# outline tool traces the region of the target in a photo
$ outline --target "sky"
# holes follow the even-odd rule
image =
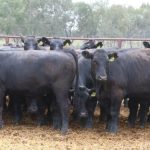
[[[106,0],[108,1],[110,5],[115,4],[117,4],[127,6],[132,6],[136,8],[140,7],[142,3],[149,3],[150,5],[150,0]],[[95,2],[99,0],[71,0],[74,2],[85,2],[90,4]]]

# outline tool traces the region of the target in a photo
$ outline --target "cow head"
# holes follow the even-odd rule
[[[89,40],[89,41],[83,44],[80,49],[83,50],[87,49],[91,49],[99,47],[102,47],[104,45],[102,44],[104,43],[100,42],[95,43],[95,40]]]
[[[87,117],[88,114],[87,109],[88,111],[87,104],[88,100],[91,98],[91,94],[94,90],[95,92],[95,89],[88,89],[87,87],[83,86],[79,86],[79,88],[74,100],[79,103],[78,104],[76,107],[77,111],[79,117],[82,118]]]
[[[107,81],[107,69],[109,61],[115,61],[118,56],[116,52],[111,53],[107,53],[105,50],[101,49],[97,50],[95,52],[91,53],[88,51],[83,51],[82,54],[84,57],[92,60],[91,63],[92,76],[93,76],[96,81]]]
[[[38,40],[33,36],[29,36],[25,37],[21,36],[21,40],[24,44],[24,50],[38,50],[39,49],[38,44],[40,41]]]
[[[71,42],[69,39],[65,40],[55,39],[50,40],[47,38],[46,37],[42,37],[40,40],[43,42],[43,46],[47,46],[45,45],[50,46],[50,50],[58,50],[63,49],[64,46],[68,43],[70,46]]]

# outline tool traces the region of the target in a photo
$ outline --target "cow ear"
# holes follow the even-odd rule
[[[88,89],[89,94],[92,95],[96,95],[96,91],[95,88],[91,88],[93,89]]]
[[[114,53],[108,54],[109,60],[110,62],[115,61],[118,57],[118,55],[115,51]]]
[[[82,51],[82,55],[86,58],[89,59],[93,59],[93,54],[88,51]]]
[[[42,40],[42,38],[38,38],[37,41],[37,42],[40,46],[44,46],[44,44]]]
[[[22,36],[20,36],[22,43],[24,43],[24,39],[26,39]]]
[[[102,42],[98,42],[96,45],[96,48],[99,47],[101,48],[103,45],[103,43]]]
[[[50,42],[48,38],[44,37],[42,37],[41,40],[43,43],[43,45],[50,45]]]
[[[67,39],[63,41],[63,45],[65,46],[68,42],[69,45],[72,44],[71,40]]]
[[[150,48],[150,44],[148,42],[144,41],[143,44],[145,48]]]

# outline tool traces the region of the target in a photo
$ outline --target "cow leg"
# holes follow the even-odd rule
[[[52,111],[51,107],[53,106],[48,107],[47,111],[48,110],[46,118],[46,122],[49,123],[53,122],[52,121]],[[51,104],[50,103],[50,105],[51,105]]]
[[[104,99],[99,99],[100,115],[99,118],[99,122],[106,122],[107,120],[107,115],[110,115],[109,112],[110,114],[109,110],[110,110],[109,106],[110,108],[110,99],[108,98],[102,98]]]
[[[147,122],[150,123],[150,113],[148,116]]]
[[[88,100],[86,106],[88,114],[86,121],[86,128],[92,128],[93,127],[93,123],[94,113],[96,108],[97,102],[97,98],[95,97],[90,97],[92,98]]]
[[[115,133],[116,131],[117,133],[118,127],[118,123],[119,115],[121,104],[121,100],[113,100],[111,101],[115,104],[112,104],[110,112],[111,116],[111,119],[109,128],[109,132]],[[118,102],[115,102],[116,101]]]
[[[143,100],[140,104],[140,111],[141,109],[140,114],[140,127],[143,128],[144,128],[147,117],[148,107],[148,103],[144,101]]]
[[[94,115],[90,112],[89,114],[88,112],[88,116],[86,120],[86,124],[85,127],[88,128],[92,128],[93,126],[93,119]]]
[[[64,92],[63,90],[58,92],[58,90],[55,91],[57,91],[56,95],[56,99],[58,106],[60,110],[62,124],[61,122],[62,126],[61,127],[61,131],[64,135],[68,130],[68,114],[69,110],[68,106],[69,108],[68,100],[69,102],[68,97],[68,92]]]
[[[99,104],[100,110],[99,122],[105,122],[107,117],[106,111],[104,107],[100,105]]]
[[[52,117],[53,125],[54,129],[61,129],[62,124],[61,123],[61,116],[58,104],[57,103],[55,98],[52,102]]]
[[[3,111],[4,113],[8,111],[7,100],[5,95],[3,105]]]
[[[110,113],[111,118],[110,119],[107,126],[109,132],[114,133],[116,133],[118,129],[118,123],[120,110],[121,104],[123,97],[123,93],[121,89],[113,89],[111,96],[111,100]]]
[[[37,97],[37,103],[38,109],[37,113],[38,111],[37,116],[37,125],[40,126],[47,124],[46,123],[46,118],[45,111],[47,107],[46,105],[46,101],[42,98],[44,97]]]
[[[14,113],[14,116],[13,123],[17,125],[17,123],[18,125],[21,120],[22,118],[22,113],[21,106],[22,104],[20,99],[18,98],[20,97],[14,96],[11,97],[13,101],[13,105],[14,111],[13,109]]]
[[[0,128],[3,128],[4,124],[2,117],[3,111],[3,105],[4,101],[5,91],[3,88],[0,88]]]
[[[52,97],[48,95],[46,99],[46,105],[48,106],[47,109],[46,121],[47,123],[51,123],[52,121],[52,102],[57,99],[54,97],[55,98],[50,98]]]
[[[135,122],[137,117],[138,103],[137,101],[131,98],[130,99],[128,103],[129,111],[128,123],[129,127],[134,127],[135,126]]]

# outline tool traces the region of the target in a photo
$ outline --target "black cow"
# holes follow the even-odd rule
[[[140,123],[142,128],[144,127],[144,123],[147,121],[148,123],[150,120],[150,100],[148,104],[147,105],[147,101],[142,102],[144,101],[140,101],[140,108],[138,112],[138,116],[137,114],[138,119],[140,119]],[[145,117],[144,114],[144,113],[146,113]]]
[[[91,75],[91,60],[84,58],[81,54],[80,56],[81,50],[78,55],[78,61],[79,77],[78,88],[79,86],[78,96],[77,96],[75,101],[78,103],[78,106],[74,107],[78,110],[75,111],[79,112],[77,114],[82,118],[87,116],[89,118],[90,115],[91,117],[94,113],[94,111],[93,111],[91,115],[90,112],[88,112],[89,109],[93,109],[94,110],[94,108],[92,108],[92,106],[95,106],[96,100],[97,99],[93,98],[97,96],[96,95],[91,97],[91,93],[95,91],[94,82],[94,81]],[[99,121],[104,121],[106,120],[106,116],[104,108],[102,104],[103,103],[99,103],[100,109],[100,114]],[[106,48],[107,52],[118,51],[118,49],[116,48]],[[91,123],[86,122],[88,123],[87,127],[92,127],[92,122],[90,121]],[[96,50],[97,49],[90,49],[89,52],[92,52]],[[90,99],[94,99],[92,105]],[[86,102],[90,102],[91,108],[87,108],[90,107],[90,105]],[[90,119],[86,119],[88,120]],[[91,118],[90,120],[92,120]]]
[[[90,40],[86,42],[80,47],[81,50],[90,49],[94,49],[100,47],[100,48],[104,45],[102,44],[104,43],[100,42],[95,43],[95,40]]]
[[[149,107],[149,103],[148,105],[149,101],[146,99],[140,99],[142,100],[138,99],[134,99],[131,97],[130,97],[128,105],[129,109],[128,125],[131,127],[134,127],[135,125],[135,123],[138,117],[140,122],[140,127],[143,128],[144,128],[145,124],[147,120],[147,114]],[[138,111],[139,106],[140,104],[140,108]]]
[[[95,80],[96,80],[96,84],[100,86],[102,88],[97,89],[98,94],[101,93],[101,89],[105,91],[108,98],[108,105],[109,111],[107,123],[106,128],[109,132],[116,132],[118,127],[118,119],[121,103],[123,98],[128,97],[135,99],[147,100],[150,98],[148,98],[150,94],[149,87],[150,89],[150,71],[146,68],[150,68],[150,51],[148,50],[144,50],[138,49],[140,50],[133,51],[129,51],[118,53],[112,53],[108,54],[105,50],[98,50],[93,53],[89,53],[88,51],[83,51],[83,53],[82,53],[86,58],[90,58],[92,61],[92,74]],[[108,60],[112,57],[115,60],[110,62],[111,61]]]
[[[13,121],[16,125],[17,124],[21,121],[22,117],[22,111],[23,111],[22,109],[24,106],[28,108],[24,108],[30,113],[35,113],[37,112],[37,108],[35,103],[36,103],[35,99],[31,100],[28,100],[30,99],[24,96],[26,95],[22,95],[16,94],[18,95],[12,94],[14,95],[9,95],[10,99],[8,107],[9,107],[8,109],[13,113],[13,117],[14,117]],[[41,41],[38,39],[34,37],[36,36],[27,36],[25,37],[21,36],[21,40],[24,44],[24,48],[19,49],[11,46],[9,49],[9,47],[5,47],[5,49],[3,46],[2,50],[9,50],[13,51],[20,50],[41,50],[38,45],[38,43]]]
[[[95,98],[91,97],[91,93],[93,92],[94,86],[93,80],[91,74],[91,64],[90,60],[85,59],[83,56],[80,56],[78,59],[78,63],[79,77],[78,88],[77,95],[74,99],[74,115],[78,118],[79,116],[79,120],[81,118],[86,118],[86,127],[91,128],[92,126],[92,121],[94,113],[94,109],[96,105],[96,100],[92,100]],[[93,111],[93,112],[91,111],[92,109]]]
[[[28,112],[32,113],[36,113],[34,112],[38,110],[36,109],[35,108],[35,102],[34,98],[32,103],[31,99],[29,104],[29,99],[28,101],[28,102],[24,99],[28,99],[29,98],[25,98],[25,96],[21,95],[9,95],[10,98],[9,105],[7,106],[7,110],[13,113],[14,118],[13,122],[16,124],[18,124],[22,118],[22,110],[20,110],[24,107],[22,106],[25,106],[29,107],[28,110]],[[25,37],[21,36],[21,40],[24,44],[24,48],[17,47],[11,44],[7,45],[4,46],[0,48],[2,52],[3,50],[7,51],[12,50],[10,51],[23,50],[40,50],[39,46],[38,48],[38,42],[39,44],[40,40],[35,38],[34,36],[29,36]],[[25,104],[28,103],[28,105],[28,106]]]
[[[49,40],[48,38],[44,37],[42,37],[42,39],[41,37],[39,41],[43,41],[41,42],[43,43],[42,46],[50,46],[50,50],[62,50],[64,46],[68,43],[70,45],[72,43],[68,38],[67,40],[55,39]]]
[[[78,62],[79,78],[78,87],[79,87],[77,96],[75,102],[76,103],[77,101],[77,106],[73,107],[76,109],[74,113],[76,112],[77,113],[73,115],[76,116],[74,117],[79,116],[80,118],[87,117],[86,127],[91,128],[93,123],[93,121],[92,123],[95,107],[97,102],[96,95],[96,94],[94,95],[91,93],[95,91],[94,85],[94,81],[91,75],[91,60],[84,58],[81,54],[80,56],[81,50],[78,55]],[[103,103],[99,103],[100,108],[100,112],[99,121],[105,121],[106,119],[106,115],[104,107],[102,104]],[[113,48],[107,48],[106,50],[109,52],[115,51],[119,49]],[[89,52],[92,52],[96,50],[97,49],[90,49]],[[91,111],[88,110],[93,110],[93,112]],[[93,95],[91,98],[91,94]],[[93,105],[92,103],[93,101]],[[79,115],[76,115],[77,114]]]
[[[65,50],[65,52],[60,52],[55,51],[51,52],[39,51],[26,51],[18,52],[20,51],[8,52],[0,52],[0,58],[1,62],[0,69],[0,81],[1,79],[0,86],[0,127],[3,127],[2,115],[3,105],[3,98],[5,95],[5,93],[11,94],[15,94],[17,93],[29,96],[30,98],[43,95],[49,91],[49,90],[53,90],[56,96],[56,100],[60,111],[61,121],[61,131],[66,132],[68,128],[68,92],[71,86],[77,71],[77,60],[75,52],[72,50]]]
[[[46,47],[45,46],[49,45],[51,50],[62,50],[63,46],[64,46],[68,43],[71,44],[71,41],[69,40],[62,41],[62,40],[55,39],[50,41],[51,40],[47,40],[49,39],[45,37],[40,38],[36,38],[33,36],[28,36],[26,37],[21,37],[21,39],[24,44],[24,50],[43,50],[41,49]],[[38,113],[40,117],[37,117],[42,119],[41,120],[40,122],[40,119],[38,119],[38,125],[40,125],[44,124],[45,121],[42,121],[45,116],[44,113],[45,115],[45,109],[48,108],[48,113],[51,114],[49,109],[49,105],[48,104],[52,103],[50,102],[53,98],[52,93],[50,94],[45,94],[48,96],[44,96],[40,98],[43,99],[45,99],[45,102],[42,101],[42,102],[39,101],[39,97],[37,98],[38,100],[38,108],[36,113]],[[31,101],[30,109],[28,109],[30,113],[35,113],[35,108],[33,111],[32,106],[32,104],[36,104],[35,99],[33,99],[33,102]],[[39,45],[41,41],[42,43],[42,44],[39,48],[38,43]],[[17,103],[16,105],[18,105]],[[41,47],[42,46],[44,47]]]

